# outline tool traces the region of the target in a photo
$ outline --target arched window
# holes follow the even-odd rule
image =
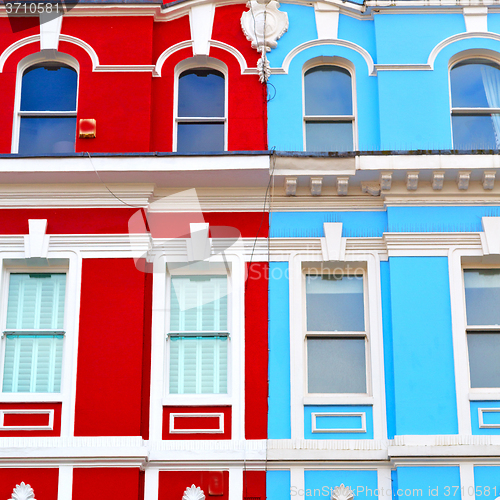
[[[209,68],[197,68],[184,71],[179,75],[178,82],[176,125],[176,152],[203,152],[224,151],[226,131],[225,78],[223,73],[217,70]]]
[[[330,65],[321,65],[307,70],[304,75],[304,115],[305,137],[305,151],[352,151],[354,147],[354,121],[351,73],[346,68]]]
[[[22,154],[46,154],[75,152],[77,85],[78,75],[74,68],[60,62],[42,62],[28,67],[22,74],[20,105],[18,113],[19,127],[19,137],[18,152]]]
[[[453,66],[450,72],[453,142],[453,148],[458,149],[500,149],[500,66],[488,60],[477,58],[460,62]]]

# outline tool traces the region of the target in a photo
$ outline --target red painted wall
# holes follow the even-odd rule
[[[61,403],[0,403],[0,409],[12,409],[16,410],[21,409],[54,409],[54,421],[53,430],[0,430],[0,437],[8,437],[12,436],[25,437],[60,436],[61,426],[61,411],[62,407]],[[4,415],[4,423],[10,425],[33,425],[35,419],[40,420],[41,417],[44,421],[34,425],[45,425],[48,418],[46,415],[29,415],[18,417],[11,415]],[[31,420],[28,423],[27,419]]]
[[[245,285],[245,438],[250,439],[267,439],[268,389],[268,262],[265,263],[253,263],[249,266],[247,279]]]
[[[75,420],[75,436],[138,436],[141,432],[141,418],[143,398],[144,299],[146,284],[144,274],[136,269],[132,259],[83,259],[77,378]]]
[[[16,468],[2,467],[0,470],[0,498],[7,500],[10,499],[14,488],[23,481],[34,489],[36,500],[56,500],[58,492],[58,476],[59,472],[58,468]]]
[[[112,498],[116,498],[122,500],[141,500],[139,493],[141,485],[141,477],[139,468],[74,468],[73,473],[73,483],[72,500],[108,500]],[[56,495],[50,500],[56,500]]]
[[[152,306],[153,268],[152,264],[146,264],[144,276],[144,286],[145,290],[144,299],[144,313],[143,336],[142,380],[141,425],[141,435],[143,439],[148,440],[149,436],[150,399],[151,370],[152,340]]]
[[[163,410],[162,440],[211,440],[216,439],[218,440],[231,439],[232,417],[232,408],[229,406],[165,406]],[[178,433],[170,433],[170,413],[224,413],[224,433],[192,433],[188,434]],[[191,424],[193,427],[188,428],[199,428],[194,426],[200,423],[198,418],[191,419],[189,418],[181,418],[185,421],[182,427],[176,423],[174,424],[176,428],[187,428],[186,426]],[[203,428],[212,428],[208,422]],[[212,423],[213,419],[207,419]]]
[[[266,500],[266,471],[243,471],[243,500]]]
[[[229,471],[159,471],[159,498],[163,500],[177,500],[181,499],[185,490],[193,484],[203,490],[207,500],[228,500],[228,493]],[[220,493],[222,491],[222,495],[211,495],[210,492]],[[222,488],[220,484],[222,480]]]

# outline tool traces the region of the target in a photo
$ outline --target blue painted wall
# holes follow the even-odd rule
[[[373,412],[371,406],[350,406],[331,405],[327,406],[304,406],[304,439],[373,439]],[[366,423],[366,432],[362,433],[352,432],[330,433],[312,433],[312,420],[311,413],[340,413],[361,412],[365,413]],[[326,417],[317,418],[317,428],[360,428],[360,417],[341,417],[343,418],[334,417],[330,418]]]
[[[459,467],[399,467],[397,470],[397,492],[400,500],[406,498],[410,500],[426,499],[433,500],[448,500],[451,498],[460,498],[460,474]],[[455,492],[455,497],[452,493]]]
[[[391,257],[389,260],[393,343],[396,434],[457,434],[458,430],[451,321],[450,296],[447,258],[439,257]]]
[[[500,435],[500,428],[479,428],[479,417],[478,408],[500,408],[500,401],[473,401],[470,403],[471,419],[471,429],[473,435]],[[483,422],[486,424],[500,425],[500,412],[483,412]],[[499,492],[497,496],[500,495],[500,489]]]
[[[381,262],[380,266],[382,313],[383,330],[385,383],[387,431],[389,440],[394,438],[396,428],[395,407],[394,370],[393,346],[392,329],[392,319],[390,289],[390,269],[389,262]]]
[[[481,496],[486,500],[493,500],[500,496],[500,467],[496,466],[476,466],[474,469],[474,477],[476,493],[476,498]],[[471,497],[470,493],[468,496]]]
[[[289,288],[288,263],[278,262],[280,263],[270,263],[269,290],[269,384],[268,435],[269,439],[291,439],[290,388],[290,353],[289,304]]]
[[[276,471],[267,471],[266,476],[266,492],[267,500],[290,500],[291,494],[290,471]]]

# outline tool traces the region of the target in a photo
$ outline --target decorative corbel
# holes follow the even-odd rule
[[[288,30],[288,18],[287,13],[278,10],[280,5],[278,1],[274,0],[250,0],[247,4],[248,11],[243,13],[241,19],[241,26],[247,40],[251,41],[251,46],[259,52],[261,56],[257,64],[260,80],[263,83],[267,82],[271,72],[269,63],[265,54],[277,46],[277,40]]]
[[[311,177],[310,180],[310,187],[311,195],[314,196],[320,196],[321,194],[323,178],[321,177]]]
[[[349,177],[337,177],[337,195],[340,196],[346,196],[348,193],[348,187]]]
[[[457,177],[457,185],[459,190],[467,190],[469,187],[470,178],[471,172],[469,171],[459,171]]]
[[[418,186],[418,181],[419,173],[417,172],[408,172],[407,175],[407,190],[412,191],[413,191],[417,190]]]
[[[496,175],[496,171],[484,171],[482,183],[483,185],[483,189],[488,190],[492,190],[494,187],[495,179]]]
[[[35,258],[42,259],[47,259],[50,236],[46,235],[47,223],[47,219],[28,219],[29,229],[29,235],[24,236],[25,259],[31,259]]]
[[[392,183],[392,172],[381,172],[380,177],[380,189],[383,191],[387,191],[391,189]]]
[[[187,240],[188,258],[189,261],[201,261],[207,259],[211,254],[211,240],[209,237],[209,223],[190,223],[190,229],[191,237]]]
[[[434,171],[433,174],[432,185],[432,189],[435,190],[442,190],[444,185],[444,178],[445,172],[443,171]]]
[[[286,177],[284,183],[285,191],[285,195],[288,196],[294,196],[296,195],[297,183],[297,177]]]

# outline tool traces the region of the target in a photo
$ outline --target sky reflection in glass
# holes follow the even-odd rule
[[[217,71],[209,69],[184,71],[179,78],[178,103],[178,117],[224,117],[225,113],[225,87],[223,74]]]

